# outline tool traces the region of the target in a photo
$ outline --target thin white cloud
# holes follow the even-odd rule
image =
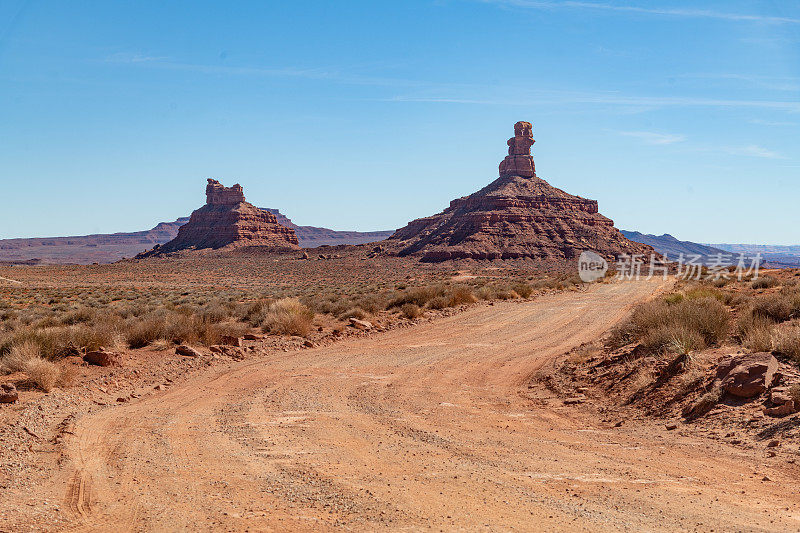
[[[754,157],[773,159],[786,159],[786,157],[776,152],[757,145],[748,145],[741,147],[726,147],[725,151],[733,155],[740,155]]]
[[[409,95],[393,97],[389,100],[400,102],[447,103],[489,105],[512,105],[517,106],[583,104],[603,104],[643,108],[684,107],[720,107],[761,108],[800,113],[800,101],[722,99],[689,97],[647,96],[630,96],[614,94],[590,93],[551,92],[508,97],[466,98],[451,96],[419,96]]]
[[[791,127],[800,125],[796,122],[782,121],[770,121],[758,119],[753,119],[748,122],[753,124],[774,127]]]
[[[256,67],[183,63],[164,57],[129,54],[116,54],[104,60],[109,63],[123,63],[141,67],[190,72],[212,75],[277,77],[282,78],[300,78],[346,84],[379,86],[417,90],[418,93],[379,98],[384,101],[484,105],[535,105],[602,104],[640,109],[651,109],[665,107],[722,107],[763,108],[796,113],[800,113],[800,101],[762,100],[735,100],[691,97],[629,96],[613,93],[546,90],[533,91],[525,89],[461,83],[434,83],[425,81],[354,74],[330,67],[310,68],[280,67]]]
[[[105,60],[105,62],[112,63],[139,63],[156,62],[168,60],[169,58],[165,56],[149,56],[140,54],[120,53],[109,55]]]
[[[651,15],[667,16],[685,18],[702,18],[733,21],[753,22],[775,24],[800,24],[800,18],[734,13],[721,11],[702,9],[648,7],[577,1],[565,1],[561,2],[528,0],[480,0],[483,2],[522,8],[539,9],[579,9],[635,13]]]
[[[718,80],[723,80],[740,81],[745,82],[757,87],[771,90],[795,92],[800,91],[800,78],[789,76],[765,76],[744,74],[728,73],[701,73],[697,74],[683,74],[676,77],[687,79]]]
[[[653,132],[639,131],[619,131],[618,134],[625,136],[636,138],[642,140],[645,144],[654,145],[668,145],[682,142],[687,138],[683,135],[677,134],[665,134]]]

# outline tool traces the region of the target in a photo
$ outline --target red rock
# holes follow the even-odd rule
[[[206,191],[207,200],[206,205],[194,211],[186,224],[181,226],[175,239],[155,249],[138,256],[143,257],[166,254],[187,249],[215,249],[247,246],[273,250],[299,250],[297,237],[293,229],[278,224],[275,215],[260,209],[245,201],[242,187],[237,184],[229,188],[212,179],[208,179]]]
[[[737,355],[724,360],[717,368],[717,378],[722,380],[721,386],[723,390],[735,396],[746,398],[751,398],[757,396],[765,391],[771,386],[778,367],[778,362],[769,352]]]
[[[577,258],[581,251],[589,249],[609,259],[624,254],[653,254],[651,247],[628,240],[613,226],[613,221],[599,214],[597,201],[574,196],[552,186],[537,176],[530,151],[533,141],[530,122],[518,122],[515,126],[515,136],[508,141],[509,154],[500,165],[500,178],[474,194],[452,201],[449,208],[433,216],[415,220],[399,230],[386,242],[397,247],[399,255],[420,255],[422,261],[433,262],[464,258],[479,259],[506,259],[525,258],[563,260]]]
[[[229,346],[238,347],[242,347],[242,340],[240,337],[230,336],[225,335],[221,337],[221,344]]]
[[[787,403],[793,400],[789,392],[788,387],[776,387],[770,390],[770,400],[774,405],[779,406]]]
[[[775,417],[780,417],[787,416],[794,413],[798,411],[796,406],[794,400],[789,400],[789,401],[778,406],[764,409],[764,414]]]
[[[18,392],[16,388],[13,384],[9,383],[0,384],[0,403],[15,403],[18,399]]]
[[[585,397],[571,397],[563,400],[564,405],[575,405],[584,403],[586,399]]]
[[[364,321],[354,318],[350,318],[350,324],[357,329],[364,330],[369,330],[373,328],[373,326],[370,322]]]
[[[200,352],[191,347],[187,345],[179,345],[176,349],[176,354],[191,357],[198,357],[202,355]]]
[[[84,361],[92,365],[105,367],[118,365],[120,354],[102,349],[88,352],[83,358]]]

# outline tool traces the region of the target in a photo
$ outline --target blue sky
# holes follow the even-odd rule
[[[705,242],[800,243],[800,7],[797,1],[544,1],[506,0],[235,2],[145,2],[0,0],[0,238],[135,231],[186,215],[204,203],[205,177],[243,184],[248,200],[260,206],[278,208],[297,223],[358,230],[392,229],[445,208],[451,199],[473,192],[494,179],[515,120],[533,121],[537,174],[567,192],[599,200],[600,210],[623,228]]]

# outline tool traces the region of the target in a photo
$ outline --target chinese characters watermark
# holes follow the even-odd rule
[[[672,271],[677,278],[685,280],[708,280],[713,281],[721,279],[727,280],[735,278],[739,281],[745,279],[757,279],[762,261],[761,253],[753,255],[720,253],[712,255],[688,254],[680,253],[675,260],[670,260],[668,254],[658,255],[653,253],[649,255],[641,254],[622,254],[618,256],[615,265],[615,279],[626,280],[652,279],[658,277],[666,279]],[[608,262],[600,255],[590,251],[586,251],[581,254],[578,263],[579,275],[583,281],[588,283],[606,277],[609,267]]]

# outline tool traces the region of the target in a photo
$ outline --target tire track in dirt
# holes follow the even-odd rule
[[[656,282],[600,284],[588,291],[548,295],[531,302],[508,302],[476,307],[447,319],[320,348],[277,355],[206,371],[164,393],[90,415],[79,421],[66,447],[74,468],[60,479],[76,525],[83,530],[166,530],[253,529],[293,531],[431,529],[485,531],[518,529],[559,531],[735,529],[761,531],[800,527],[796,476],[773,467],[768,474],[776,483],[764,484],[753,478],[753,470],[765,471],[761,459],[726,445],[653,429],[653,425],[610,430],[601,426],[588,407],[564,408],[558,400],[535,405],[520,390],[532,374],[569,349],[599,336],[662,286]]]

